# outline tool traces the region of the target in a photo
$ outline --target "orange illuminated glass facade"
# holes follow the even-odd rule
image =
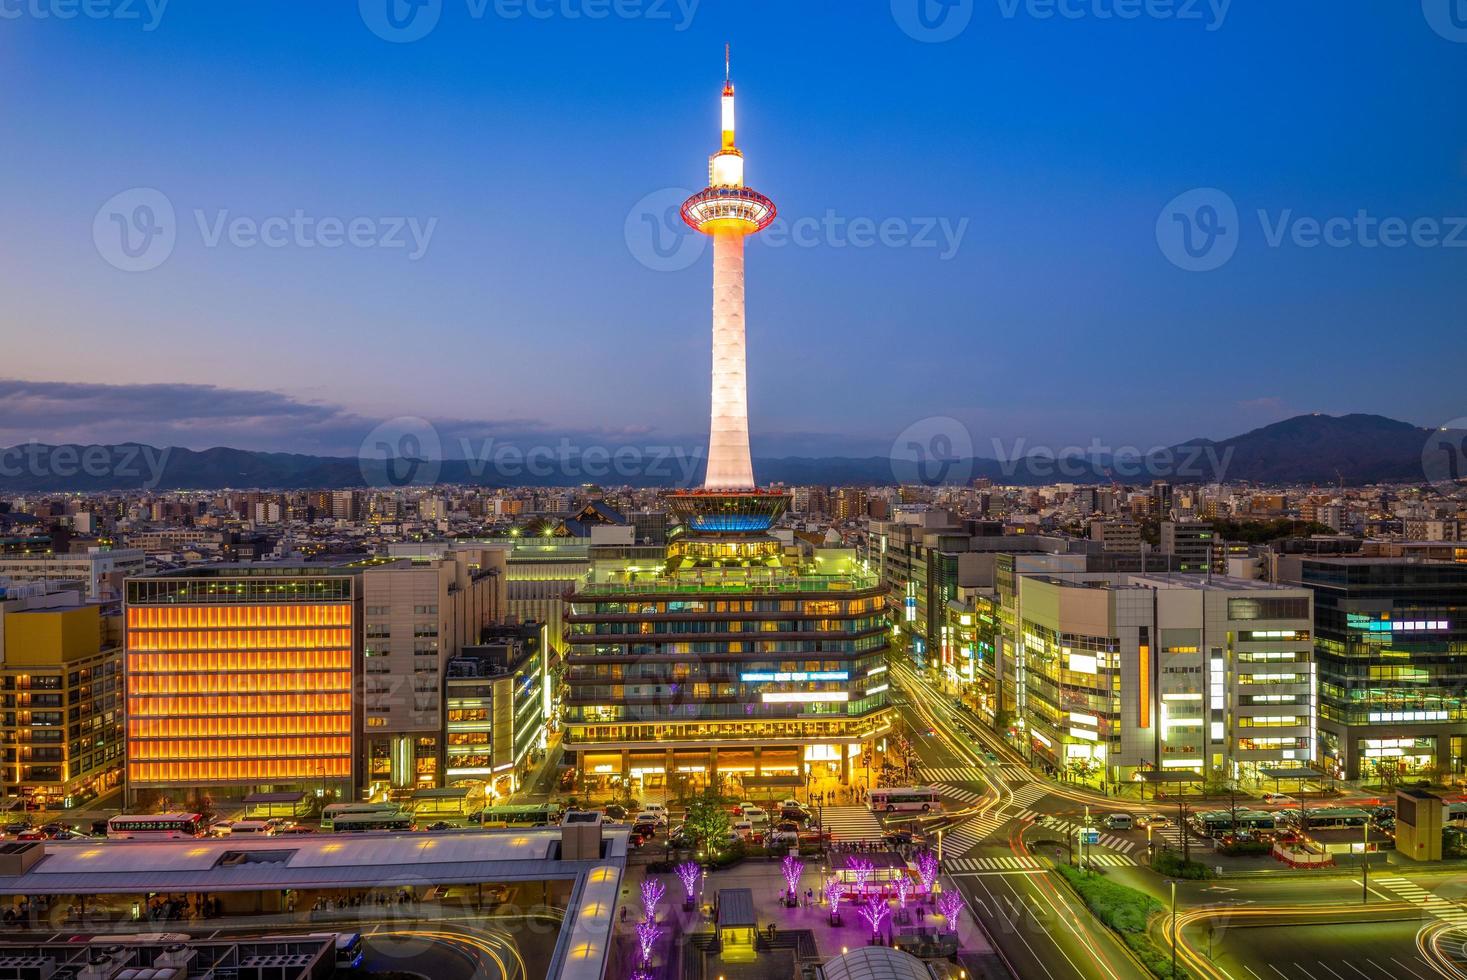
[[[210,787],[348,787],[353,777],[353,682],[355,637],[359,635],[354,576],[302,569],[289,576],[224,568],[129,580],[126,611],[127,745],[129,789],[206,789]]]

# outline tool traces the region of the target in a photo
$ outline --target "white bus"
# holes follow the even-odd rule
[[[941,812],[942,805],[937,789],[932,787],[874,788],[867,793],[872,811],[890,813],[902,811]]]
[[[320,829],[325,832],[335,831],[335,823],[337,818],[345,815],[376,814],[386,813],[393,814],[400,812],[400,807],[395,804],[387,802],[377,803],[337,803],[329,804],[323,808],[320,824]]]
[[[135,839],[144,840],[197,838],[203,836],[205,829],[203,818],[197,813],[167,813],[146,815],[119,815],[109,818],[107,826],[108,839],[125,840]]]

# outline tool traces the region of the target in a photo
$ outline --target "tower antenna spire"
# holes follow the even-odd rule
[[[729,84],[731,77],[731,73],[730,66],[731,62],[730,51],[731,45],[726,42],[725,49],[725,81],[726,85]]]

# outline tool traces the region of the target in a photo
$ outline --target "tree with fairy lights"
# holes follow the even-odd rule
[[[929,851],[924,851],[918,858],[918,872],[925,891],[930,895],[938,877],[939,867],[936,856]]]
[[[839,923],[839,904],[845,892],[845,884],[837,877],[833,876],[825,882],[824,894],[829,907],[830,916],[832,923]]]
[[[904,910],[912,885],[910,878],[909,878],[904,871],[896,881],[896,890],[899,910]]]
[[[892,912],[885,898],[871,897],[862,905],[858,907],[858,912],[870,929],[872,942],[876,939],[885,920]]]
[[[939,899],[938,906],[939,910],[944,917],[949,931],[956,933],[958,928],[959,915],[963,905],[963,899],[955,890],[943,894]]]
[[[803,873],[803,864],[796,855],[787,855],[783,860],[781,866],[782,874],[787,886],[789,894],[789,903],[792,908],[798,901],[798,886]]]
[[[853,875],[855,883],[855,890],[858,897],[864,897],[868,883],[874,871],[874,866],[871,861],[863,857],[851,857],[846,864],[846,869]]]
[[[644,913],[644,918],[648,921],[655,921],[658,904],[665,894],[665,886],[659,879],[647,878],[641,884],[641,894]]]
[[[649,920],[638,924],[635,929],[637,937],[643,965],[650,964],[652,953],[661,932],[661,927]]]
[[[680,864],[676,867],[676,873],[685,890],[685,903],[690,909],[693,905],[698,882],[701,872],[700,866],[695,861],[688,861]]]

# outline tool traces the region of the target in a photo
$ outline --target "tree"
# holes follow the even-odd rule
[[[729,800],[710,787],[687,802],[684,828],[700,848],[712,849],[727,844],[731,822],[728,810]]]

